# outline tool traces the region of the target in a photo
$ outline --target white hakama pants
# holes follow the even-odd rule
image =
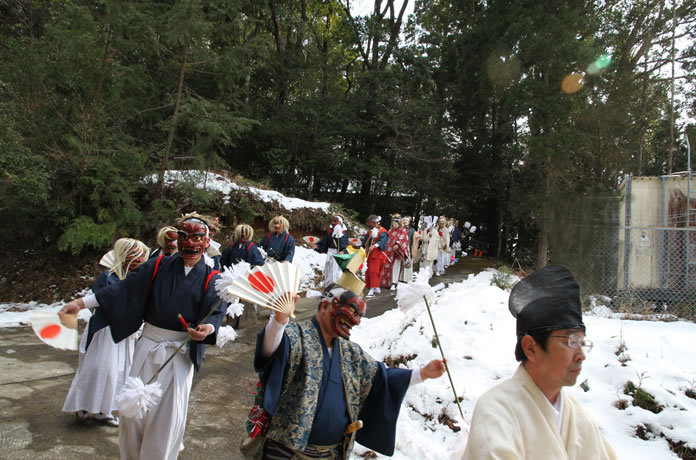
[[[121,417],[119,435],[121,458],[131,460],[175,460],[183,447],[182,443],[186,424],[188,401],[193,379],[194,367],[188,353],[188,344],[166,365],[157,378],[162,388],[162,399],[142,419]],[[146,323],[141,338],[137,343],[130,375],[140,377],[146,384],[159,368],[184,340],[189,336],[187,332],[162,329]]]
[[[409,267],[403,266],[403,268],[401,272],[401,276],[399,280],[404,282],[408,282],[412,281],[413,277],[413,261]]]
[[[446,265],[446,261],[451,257],[450,253],[445,252],[441,250],[438,250],[438,252],[436,260],[435,271],[440,274],[444,273],[444,272]]]
[[[72,382],[62,410],[69,413],[84,411],[94,415],[102,414],[109,417],[115,409],[115,398],[120,391],[131,368],[135,341],[133,336],[127,338],[116,344],[111,336],[110,327],[107,326],[94,334],[88,348],[85,350],[89,328],[85,328],[80,342],[78,367]]]
[[[391,285],[396,284],[399,282],[402,272],[403,263],[402,260],[398,259],[399,258],[394,257],[393,266],[392,264]]]
[[[325,282],[324,286],[326,287],[332,283],[337,283],[343,273],[339,265],[335,260],[333,256],[338,253],[338,250],[330,247],[327,251],[327,257],[325,265]]]

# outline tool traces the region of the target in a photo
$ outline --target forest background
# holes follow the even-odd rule
[[[186,211],[196,210],[221,216],[225,225],[255,217],[243,200],[226,205],[218,196],[192,187],[164,188],[162,178],[166,169],[196,169],[216,171],[297,197],[339,203],[361,220],[368,214],[446,215],[478,224],[492,256],[529,265],[546,263],[553,251],[553,234],[562,234],[570,219],[582,221],[596,218],[597,202],[615,197],[624,174],[657,176],[687,169],[687,136],[696,146],[696,88],[696,2],[689,0],[498,0],[414,1],[376,0],[360,15],[349,0],[118,0],[0,0],[0,235],[0,247],[13,261],[30,251],[45,256],[59,250],[66,262],[100,253],[122,235],[151,240],[157,228]],[[159,179],[149,184],[142,179],[154,173]]]

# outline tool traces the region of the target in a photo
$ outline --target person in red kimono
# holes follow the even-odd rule
[[[401,278],[404,268],[404,264],[408,261],[410,256],[408,234],[408,227],[402,226],[400,214],[395,214],[392,219],[392,224],[390,230],[388,231],[389,243],[385,253],[386,259],[381,282],[381,287],[388,287],[392,290],[396,290],[397,284]]]
[[[370,215],[367,219],[366,223],[369,229],[367,233],[362,240],[363,246],[367,253],[367,269],[365,278],[366,286],[369,290],[366,296],[368,298],[380,293],[380,282],[384,268],[386,257],[384,253],[389,243],[389,238],[387,230],[380,225],[381,218],[375,215]]]

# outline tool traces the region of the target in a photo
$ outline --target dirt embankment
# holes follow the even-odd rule
[[[38,249],[27,249],[15,248],[3,249],[4,257],[0,259],[0,302],[4,303],[38,301],[44,303],[53,303],[58,301],[71,299],[84,289],[91,286],[94,281],[103,269],[97,264],[102,253],[90,252],[77,257],[67,253],[62,253],[54,248],[46,247]]]

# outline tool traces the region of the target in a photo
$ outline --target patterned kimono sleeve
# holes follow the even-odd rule
[[[264,409],[272,415],[276,415],[284,383],[288,378],[292,379],[300,367],[303,351],[301,340],[291,339],[288,335],[289,331],[295,339],[297,334],[294,329],[295,325],[291,324],[284,332],[282,340],[275,352],[269,357],[263,357],[262,350],[265,327],[258,333],[254,361],[254,366],[259,375],[261,383],[264,387]]]

